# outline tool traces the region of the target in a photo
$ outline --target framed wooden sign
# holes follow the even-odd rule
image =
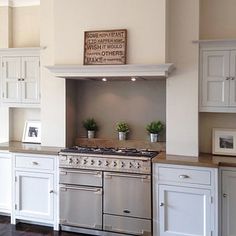
[[[127,29],[120,29],[118,30],[93,31],[86,31],[84,35],[84,65],[107,65],[126,64],[126,58],[127,36]]]

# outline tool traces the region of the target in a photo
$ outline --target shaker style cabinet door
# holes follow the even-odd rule
[[[159,212],[160,236],[211,236],[211,205],[210,201],[211,199],[210,190],[201,189],[184,187],[173,186],[163,185],[159,185]]]
[[[40,61],[39,56],[18,56],[14,57],[8,56],[3,56],[2,59],[2,86],[3,90],[2,93],[3,102],[11,106],[22,104],[40,104]]]
[[[15,178],[16,176],[15,203],[16,201],[15,209],[15,213],[17,218],[30,219],[35,218],[33,219],[38,219],[53,220],[53,198],[54,200],[53,193],[54,193],[53,188],[53,174],[32,172],[16,171]]]
[[[2,82],[3,92],[2,97],[4,102],[8,101],[6,102],[16,103],[21,101],[21,74],[21,57],[3,57],[2,62],[3,60],[3,63],[2,68],[3,66],[2,75]]]
[[[208,50],[202,52],[202,64],[201,77],[202,75],[201,84],[201,106],[211,106],[209,107],[216,106],[228,106],[229,100],[229,96],[230,74],[229,68],[230,64],[230,51],[206,51]]]
[[[11,209],[11,191],[12,183],[11,172],[12,174],[11,167],[11,154],[1,153],[0,154],[0,187],[1,191],[0,198],[0,212],[6,213],[10,213]]]
[[[222,220],[222,236],[236,236],[236,225],[235,221],[236,217],[236,171],[232,171],[224,170],[226,171],[222,171]]]
[[[230,99],[229,103],[231,103],[228,105],[232,106],[235,106],[236,108],[236,50],[232,50],[230,56]]]

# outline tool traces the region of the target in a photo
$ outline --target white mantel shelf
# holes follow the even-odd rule
[[[63,65],[47,66],[46,68],[57,77],[62,78],[70,79],[87,80],[97,80],[105,77],[114,80],[125,80],[128,78],[135,77],[138,79],[147,80],[160,79],[167,78],[174,68],[174,66],[171,62],[167,64],[154,64],[150,65],[142,64],[138,64],[116,65]]]

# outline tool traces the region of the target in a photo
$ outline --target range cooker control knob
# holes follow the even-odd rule
[[[71,158],[69,158],[69,164],[72,164],[73,163],[73,159]]]
[[[76,164],[80,164],[78,163],[80,162],[78,158],[76,160]]]
[[[129,164],[129,168],[132,168],[133,167],[133,163],[131,161]]]
[[[107,160],[105,163],[105,166],[108,166],[109,164],[109,162]]]
[[[91,165],[94,165],[94,160],[91,160]]]
[[[85,159],[83,161],[84,166],[86,164],[87,164],[88,161]]]
[[[125,164],[124,162],[121,162],[121,168],[124,168]]]
[[[138,169],[142,166],[141,165],[140,163],[137,163],[137,167]]]
[[[117,166],[117,162],[115,160],[113,163],[114,168],[115,167]]]
[[[101,167],[102,162],[100,159],[98,162],[99,167],[100,165]]]

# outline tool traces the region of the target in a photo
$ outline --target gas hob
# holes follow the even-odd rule
[[[159,152],[141,149],[141,150],[136,149],[132,148],[121,148],[91,147],[75,146],[70,148],[62,149],[59,154],[60,156],[59,163],[60,167],[69,168],[74,168],[98,170],[124,172],[150,174],[151,172],[151,159],[156,156]]]

